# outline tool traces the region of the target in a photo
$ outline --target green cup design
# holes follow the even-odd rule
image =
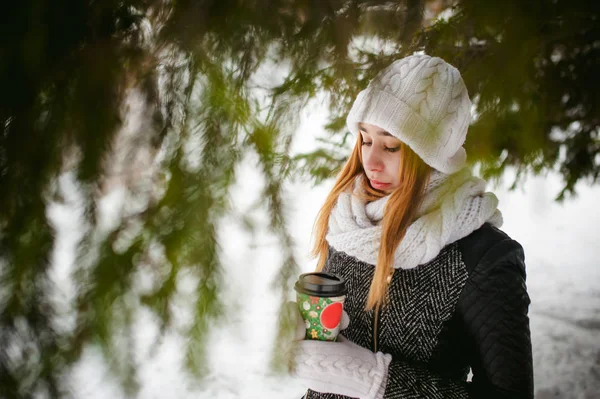
[[[318,297],[305,294],[297,293],[297,301],[298,307],[306,326],[306,332],[305,339],[320,340],[327,340],[332,341],[336,339],[339,332],[344,300],[346,296],[330,297]]]
[[[301,275],[295,285],[297,303],[299,311],[306,325],[306,330],[305,339],[318,340],[334,341],[337,337],[339,333],[344,301],[346,292],[345,283],[341,278],[335,275],[327,273],[318,272],[316,273],[306,273]]]

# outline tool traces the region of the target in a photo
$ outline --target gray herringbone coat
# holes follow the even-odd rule
[[[368,291],[375,267],[331,247],[324,271],[339,275],[346,280],[348,291],[345,307],[351,322],[343,333],[350,341],[374,351],[376,341],[378,350],[393,355],[384,398],[533,398],[532,356],[528,315],[529,297],[526,290],[523,247],[496,228],[486,224],[471,235],[445,247],[435,259],[414,269],[395,271],[389,287],[389,304],[379,311],[377,333],[374,329],[376,312],[364,310]],[[309,390],[306,397],[310,399],[341,399],[340,395],[313,392]],[[471,369],[473,376],[471,381],[467,383],[467,376]]]

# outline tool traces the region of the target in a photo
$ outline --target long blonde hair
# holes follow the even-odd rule
[[[414,220],[423,199],[425,188],[429,180],[431,169],[408,145],[401,144],[400,153],[401,160],[399,169],[400,179],[400,186],[391,193],[386,205],[381,223],[381,242],[374,274],[366,304],[366,311],[384,304],[387,296],[388,278],[394,271],[393,264],[395,251],[406,233],[407,229]],[[362,136],[358,134],[357,141],[349,158],[339,174],[335,183],[318,214],[313,229],[315,240],[312,254],[318,258],[317,271],[321,271],[325,265],[328,253],[328,244],[326,240],[330,216],[340,194],[352,187],[355,180],[359,175],[363,175],[362,183],[363,187],[361,198],[367,201],[373,201],[386,195],[385,193],[375,190],[369,185],[362,163]]]

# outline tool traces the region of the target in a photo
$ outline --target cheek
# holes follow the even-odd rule
[[[400,162],[400,156],[398,156],[391,159],[388,165],[388,172],[391,178],[395,184],[399,184],[400,180],[399,172]]]

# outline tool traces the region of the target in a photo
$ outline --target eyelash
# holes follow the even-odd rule
[[[393,153],[397,152],[400,148],[401,147],[388,148],[390,147],[384,147],[384,150],[388,152]],[[362,145],[368,145],[373,144],[370,142],[363,142]]]

